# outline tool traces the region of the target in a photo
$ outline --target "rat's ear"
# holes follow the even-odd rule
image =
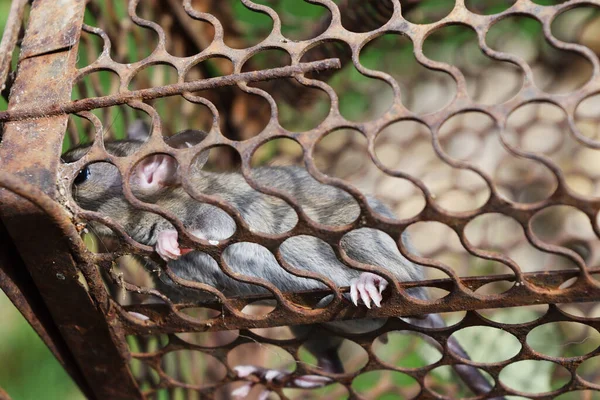
[[[142,142],[147,140],[150,134],[150,127],[145,121],[141,119],[137,119],[130,124],[127,129],[127,137],[132,140],[142,141]]]
[[[187,129],[179,132],[172,136],[164,138],[165,142],[170,146],[174,148],[188,148],[198,144],[209,135],[205,132],[198,130]],[[196,168],[201,168],[206,162],[208,158],[209,151],[207,150],[201,153],[196,160],[194,164]]]
[[[134,168],[131,178],[131,184],[145,192],[152,192],[168,186],[174,186],[180,184],[178,173],[178,163],[172,156],[165,154],[155,154],[146,157],[139,162]]]

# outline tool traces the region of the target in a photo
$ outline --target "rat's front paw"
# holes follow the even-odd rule
[[[178,234],[176,230],[164,230],[159,233],[158,236],[155,248],[156,251],[162,259],[166,261],[175,260],[181,256],[181,252],[179,247],[178,238]]]
[[[388,283],[385,279],[375,274],[367,272],[363,272],[359,277],[351,281],[351,292],[350,292],[352,301],[357,307],[358,301],[359,294],[361,299],[367,308],[371,309],[371,299],[377,307],[381,307],[382,295],[383,290],[387,287]]]
[[[279,383],[290,374],[290,372],[271,369],[250,365],[240,365],[233,368],[239,378],[246,378],[252,375],[262,381],[270,383]],[[305,375],[292,379],[286,386],[301,388],[316,388],[325,386],[331,383],[331,379],[323,376],[315,375]],[[232,391],[231,395],[233,399],[242,399],[247,397],[256,382],[250,382]],[[266,390],[259,395],[260,400],[266,399],[270,392]]]

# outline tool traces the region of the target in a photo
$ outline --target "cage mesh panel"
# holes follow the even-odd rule
[[[571,391],[600,390],[598,323],[598,209],[598,129],[600,89],[598,45],[590,31],[598,33],[597,1],[569,1],[548,7],[521,0],[494,14],[485,14],[460,0],[444,15],[430,14],[416,2],[314,0],[323,8],[320,22],[312,24],[315,34],[296,42],[282,35],[280,15],[268,5],[242,0],[243,7],[271,18],[274,27],[244,37],[229,6],[215,1],[167,1],[93,2],[88,3],[80,47],[87,49],[74,74],[74,102],[52,109],[2,112],[0,121],[72,111],[67,133],[71,146],[86,139],[94,145],[79,161],[61,166],[65,197],[58,200],[74,214],[80,230],[92,219],[110,227],[119,237],[119,250],[107,254],[77,247],[80,259],[97,266],[105,281],[96,278],[93,286],[106,285],[114,315],[108,316],[128,338],[132,370],[146,397],[223,398],[241,384],[232,367],[244,363],[244,346],[254,352],[257,364],[294,371],[281,380],[260,383],[283,398],[338,397],[374,398],[387,392],[422,398],[459,397],[469,394],[457,378],[433,370],[456,364],[471,364],[488,373],[496,386],[482,399],[510,395],[550,399]],[[265,287],[272,294],[243,298],[226,298],[216,289],[179,278],[165,265],[160,268],[179,285],[215,294],[219,301],[205,305],[176,304],[154,287],[142,265],[124,255],[134,254],[158,259],[152,248],[135,242],[115,221],[80,207],[68,197],[71,183],[84,164],[109,161],[121,172],[126,199],[137,209],[161,215],[177,228],[182,245],[211,254],[224,271],[231,271],[220,255],[236,242],[257,242],[277,254],[279,245],[292,236],[308,234],[327,242],[348,267],[363,268],[340,251],[339,242],[345,233],[363,226],[383,230],[398,242],[405,229],[412,234],[419,256],[399,246],[402,253],[425,268],[428,282],[398,282],[385,292],[383,307],[371,310],[353,306],[342,297],[348,287],[297,293],[282,293],[273,284],[246,276],[241,279]],[[184,178],[184,188],[194,199],[221,207],[237,222],[234,236],[215,245],[191,236],[171,212],[136,199],[128,184],[132,166],[151,153],[166,153],[177,159],[183,178],[192,174],[193,158],[207,149],[223,157],[209,158],[209,168],[228,170],[239,168],[254,189],[289,202],[299,216],[295,228],[278,236],[257,233],[222,199],[201,194]],[[311,220],[290,196],[259,184],[251,175],[266,147],[281,162],[304,164],[315,179],[350,193],[361,207],[356,221],[334,229]],[[394,317],[372,332],[345,335],[315,324],[302,336],[290,335],[285,326],[345,319],[418,315],[434,312],[467,312],[449,317],[459,321],[444,329],[426,329]],[[501,332],[519,343],[513,355],[486,346],[495,362],[464,360],[446,348],[447,337],[459,332]],[[315,367],[301,345],[322,335],[344,336],[348,350],[342,356],[347,373],[331,376]],[[120,138],[121,130],[140,117],[151,124],[152,136],[134,155],[119,158],[101,145],[105,137]],[[435,348],[434,341],[443,347],[438,360],[411,367],[386,356],[415,346]],[[210,134],[200,144],[185,150],[170,148],[161,138],[185,128],[203,128]],[[545,389],[530,390],[514,381],[514,370],[528,371],[545,369],[552,380]],[[293,393],[293,379],[306,374],[329,375],[336,382],[324,389]],[[579,6],[590,8],[589,16],[559,39],[553,35],[560,18]],[[556,352],[540,352],[529,333],[545,327],[562,340]],[[368,207],[364,192],[376,194],[394,209],[399,219],[386,219]],[[537,26],[538,35],[527,53],[519,46],[518,25]],[[347,113],[343,101],[354,93],[366,98],[367,112]],[[419,302],[407,295],[405,289],[420,285],[431,288],[432,301]],[[219,76],[235,76],[192,91],[181,84]],[[315,120],[312,127],[295,131],[291,127],[302,113]],[[314,309],[317,301],[332,292],[336,296],[326,308]],[[438,51],[455,35],[455,55]],[[335,71],[336,63],[318,64],[330,58],[340,59],[342,71]],[[520,311],[498,321],[504,307]],[[397,331],[412,332],[404,342],[392,335]],[[255,81],[236,74],[258,70]],[[278,80],[262,82],[278,66]],[[274,48],[279,56],[254,57]],[[399,72],[395,53],[409,72]],[[245,116],[239,121],[223,122],[237,113]],[[529,321],[519,321],[524,311],[533,315]],[[592,342],[582,350],[571,343]],[[473,358],[476,347],[465,346]],[[165,304],[147,303],[154,297]],[[348,78],[353,73],[365,81]]]

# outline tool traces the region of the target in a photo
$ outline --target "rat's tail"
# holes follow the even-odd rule
[[[322,338],[319,340],[312,340],[304,343],[304,347],[317,358],[318,367],[329,373],[344,373],[344,367],[339,355],[338,350],[342,343],[343,339],[336,337],[327,336]]]
[[[467,386],[477,395],[483,395],[488,393],[494,388],[476,367],[464,365],[453,365],[454,369]],[[410,318],[410,322],[421,327],[434,328],[445,328],[446,324],[439,314],[430,314],[423,318]],[[464,359],[471,360],[466,352],[454,337],[448,337],[447,346],[450,351]],[[435,341],[427,340],[435,347],[439,348],[439,344]],[[491,400],[504,400],[504,397],[495,397]],[[428,339],[428,336],[423,337]]]

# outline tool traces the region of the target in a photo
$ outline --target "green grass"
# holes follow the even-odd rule
[[[74,382],[31,327],[1,290],[0,293],[0,358],[2,362],[0,368],[0,386],[15,400],[41,399],[50,400],[59,400],[66,399],[75,400],[84,398]]]
[[[4,32],[6,21],[10,8],[10,0],[0,0],[0,32]],[[6,100],[2,97],[0,97],[0,110],[6,110],[7,106],[7,104]]]

